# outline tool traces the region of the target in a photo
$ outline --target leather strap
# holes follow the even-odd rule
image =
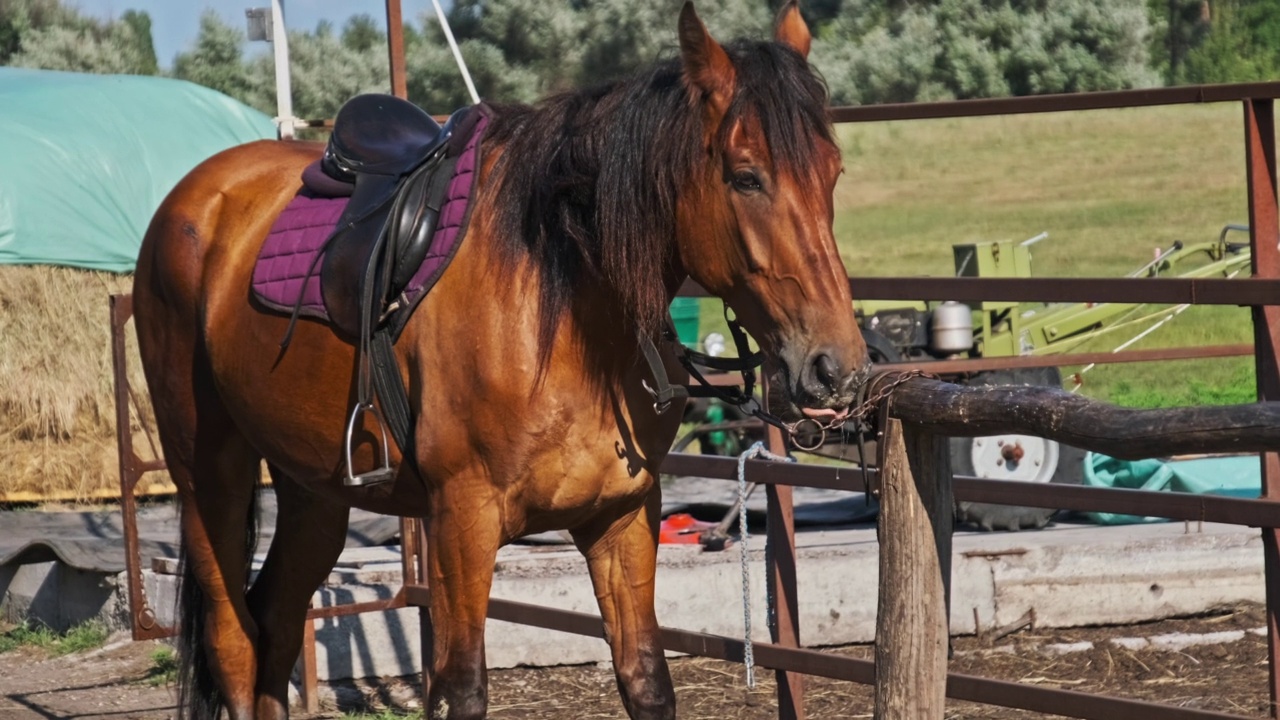
[[[763,354],[759,352],[751,353],[745,332],[736,320],[728,319],[729,328],[739,354],[738,358],[718,358],[691,350],[679,343],[669,316],[663,338],[678,345],[677,359],[697,384],[685,385],[673,385],[670,381],[657,348],[652,339],[646,335],[638,335],[639,344],[644,358],[654,379],[654,386],[644,383],[645,388],[654,399],[655,410],[662,414],[676,398],[702,397],[714,398],[742,408],[754,401],[755,369],[763,363]],[[715,386],[706,380],[698,366],[730,372],[741,372],[743,376],[743,387]]]
[[[408,396],[395,356],[389,326],[383,325],[374,335],[371,349],[373,381],[383,414],[390,429],[392,437],[401,450],[402,462],[415,462],[414,445],[412,441],[412,413]]]

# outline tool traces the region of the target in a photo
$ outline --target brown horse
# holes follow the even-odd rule
[[[273,220],[299,188],[299,172],[320,155],[318,145],[263,141],[226,151],[202,164],[176,187],[155,216],[141,249],[134,289],[137,332],[167,461],[181,496],[185,665],[181,705],[189,718],[285,718],[289,675],[298,655],[309,597],[339,557],[350,507],[425,519],[434,645],[429,718],[480,718],[486,714],[487,686],[483,638],[494,560],[500,546],[528,533],[567,528],[588,562],[626,710],[632,718],[674,718],[675,702],[653,607],[660,496],[658,473],[682,417],[678,407],[659,414],[641,382],[652,379],[638,352],[638,332],[657,339],[667,305],[686,276],[725,300],[760,344],[782,400],[773,410],[793,418],[830,416],[849,406],[869,367],[832,231],[833,189],[842,166],[828,117],[826,89],[807,63],[810,33],[793,1],[778,15],[775,42],[716,43],[688,3],[678,18],[680,57],[626,81],[551,98],[533,107],[497,107],[490,128],[469,233],[451,266],[414,314],[394,349],[413,405],[413,462],[399,463],[394,483],[346,488],[343,431],[354,395],[354,348],[322,322],[299,322],[287,352],[278,348],[288,319],[250,303],[249,284],[255,257]],[[252,498],[263,459],[272,471],[279,503],[278,525],[262,571],[249,588],[246,559],[252,551]],[[362,444],[353,462],[359,472],[376,462],[371,443]],[[679,371],[669,347],[664,349],[670,373]]]

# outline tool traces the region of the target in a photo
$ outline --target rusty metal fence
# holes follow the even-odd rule
[[[1280,222],[1277,215],[1274,99],[1280,96],[1280,82],[1020,98],[841,108],[832,111],[837,123],[1069,111],[1212,102],[1239,102],[1242,107],[1254,277],[1247,279],[1159,279],[1127,280],[1064,279],[850,278],[856,296],[863,299],[1169,303],[1247,305],[1253,308],[1255,344],[1167,350],[954,361],[947,367],[958,372],[1017,367],[1255,355],[1259,399],[1280,401]],[[1261,528],[1264,547],[1272,717],[1280,719],[1280,624],[1280,502],[1280,454],[1264,453],[1262,499],[1256,500],[1070,486],[1036,485],[962,477],[954,479],[955,498],[979,502],[1163,516],[1174,519],[1230,523]],[[792,486],[864,491],[862,476],[820,466],[779,465],[753,460],[747,463],[747,480],[765,485],[768,502],[768,573],[771,643],[755,643],[755,662],[777,671],[779,718],[804,718],[804,674],[865,683],[875,682],[874,662],[802,649],[798,622],[797,563],[791,496]],[[947,679],[947,697],[1081,718],[1147,717],[1174,720],[1239,716],[954,674]],[[111,299],[122,501],[125,523],[131,612],[135,638],[163,637],[173,630],[158,626],[142,591],[143,560],[138,556],[134,488],[142,474],[163,469],[163,462],[141,460],[132,448],[124,334],[131,311],[130,297],[120,296]],[[390,600],[311,610],[309,619],[417,605],[421,612],[425,668],[430,666],[431,629],[425,611],[430,596],[419,569],[424,540],[418,527],[405,526],[404,588]],[[494,598],[489,609],[490,618],[586,635],[603,636],[599,617]],[[662,639],[668,650],[742,662],[743,640],[665,628]],[[669,473],[728,480],[737,479],[735,459],[674,454],[662,468]],[[304,698],[314,698],[314,635],[310,632],[304,654]],[[784,438],[772,428],[767,439],[773,452],[784,450]],[[700,288],[688,284],[681,294],[704,295]]]

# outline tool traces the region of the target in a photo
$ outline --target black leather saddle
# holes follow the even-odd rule
[[[393,352],[394,332],[385,318],[399,308],[396,300],[422,264],[430,247],[457,159],[480,114],[467,108],[457,111],[443,127],[417,106],[394,96],[373,94],[354,97],[341,108],[319,167],[334,180],[352,185],[350,199],[324,247],[320,275],[322,298],[332,326],[356,346],[356,402],[347,421],[345,439],[346,485],[359,486],[389,481],[395,477],[388,451],[388,425],[406,460],[413,458],[411,408]],[[382,448],[380,464],[370,471],[356,474],[351,463],[355,436],[365,414],[372,415]]]
[[[358,338],[377,323],[385,305],[394,301],[421,264],[429,248],[452,169],[447,156],[448,142],[468,108],[458,111],[443,127],[419,107],[396,96],[373,94],[354,97],[340,109],[320,168],[334,180],[353,184],[352,196],[325,248],[325,256],[320,270],[324,304],[334,327],[350,338]]]

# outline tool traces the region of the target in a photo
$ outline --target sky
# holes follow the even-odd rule
[[[246,27],[244,10],[251,7],[269,7],[269,0],[67,0],[62,4],[77,8],[88,15],[104,19],[116,18],[129,9],[145,11],[151,16],[153,27],[153,41],[161,67],[170,68],[175,54],[190,47],[198,32],[199,17],[206,8],[215,10],[226,23],[242,29]],[[285,23],[289,28],[312,29],[320,20],[330,20],[338,29],[349,16],[363,13],[373,17],[385,28],[386,0],[284,0]],[[401,0],[403,18],[417,21],[421,14],[434,11],[431,0]],[[252,43],[265,51],[267,43]],[[444,1],[441,6],[448,8],[452,2]]]

